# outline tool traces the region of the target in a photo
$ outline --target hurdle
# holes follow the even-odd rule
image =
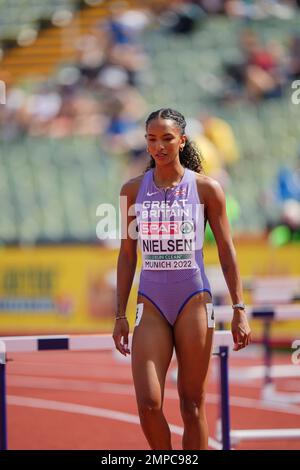
[[[271,357],[272,353],[270,343],[270,339],[271,323],[273,320],[278,321],[285,321],[300,320],[300,304],[289,304],[285,305],[271,306],[266,305],[260,306],[247,306],[247,315],[253,319],[261,319],[264,323],[263,337],[264,355],[264,381],[263,396],[267,399],[269,399],[274,389],[272,385],[271,368]],[[231,321],[232,309],[231,306],[215,306],[214,309],[216,321],[222,325],[225,322]]]
[[[7,450],[8,446],[7,440],[6,397],[6,353],[21,352],[48,351],[60,350],[81,351],[114,351],[115,347],[111,334],[102,334],[100,335],[83,335],[73,336],[63,335],[41,336],[30,336],[0,337],[0,410],[1,414],[0,419],[0,450]],[[222,428],[221,432],[222,436],[222,446],[223,450],[231,450],[230,433],[230,409],[229,398],[228,375],[228,360],[229,348],[233,346],[231,331],[216,331],[214,335],[213,350],[213,354],[219,356],[220,370],[220,393],[221,415]],[[129,339],[129,344],[131,345],[132,336],[130,334]]]
[[[289,305],[266,306],[268,305],[258,306],[247,306],[247,315],[253,319],[260,319],[264,321],[264,332],[263,336],[264,354],[264,386],[262,392],[262,400],[279,401],[281,394],[275,391],[272,381],[271,370],[271,359],[270,334],[271,320],[284,321],[300,320],[300,304],[288,304]],[[289,429],[261,429],[257,430],[253,429],[230,430],[230,440],[234,445],[243,440],[273,440],[285,438],[288,439],[300,439],[300,429],[294,428]],[[215,306],[214,309],[216,322],[222,324],[231,320],[232,310],[231,306]],[[220,441],[221,435],[217,427],[216,438]],[[288,394],[286,392],[282,397],[286,403]]]

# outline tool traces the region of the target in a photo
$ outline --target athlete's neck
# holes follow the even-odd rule
[[[184,167],[180,163],[170,166],[168,165],[161,167],[156,166],[153,171],[153,176],[155,185],[159,188],[164,188],[164,189],[176,186],[180,183],[185,171]]]

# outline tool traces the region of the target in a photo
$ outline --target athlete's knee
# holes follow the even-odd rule
[[[143,399],[139,401],[138,406],[140,416],[145,418],[162,410],[162,404],[160,399],[152,397],[144,397]]]
[[[195,398],[191,398],[187,396],[181,396],[180,399],[180,406],[181,412],[183,419],[189,421],[192,419],[198,419],[202,417],[204,410],[205,395],[203,391],[195,400]]]

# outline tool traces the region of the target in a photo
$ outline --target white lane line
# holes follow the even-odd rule
[[[260,401],[260,400],[249,398],[240,397],[232,396],[230,399],[230,405],[245,408],[259,409],[265,411],[272,411],[280,413],[296,415],[300,415],[300,407],[293,405],[281,403],[276,403],[275,401],[271,402]]]
[[[80,391],[126,395],[134,397],[134,389],[132,385],[112,383],[99,383],[77,380],[35,377],[8,375],[8,386],[29,388],[48,389],[59,390]],[[249,398],[236,396],[230,396],[230,405],[242,408],[260,409],[264,411],[273,411],[279,413],[284,413],[300,415],[300,407],[288,403],[276,402],[268,402],[253,398]],[[218,394],[206,393],[206,402],[209,404],[219,404],[220,398]],[[165,388],[165,398],[178,400],[178,393],[176,389]]]
[[[91,381],[77,380],[45,377],[29,376],[9,375],[7,379],[7,385],[14,387],[34,388],[41,389],[66,390],[72,391],[101,392],[125,394],[131,395],[134,393],[134,389],[132,385],[108,383],[99,383]]]
[[[30,407],[31,408],[44,409],[63,412],[86,415],[124,422],[134,424],[140,425],[139,417],[137,415],[101,408],[93,407],[71,403],[48,400],[10,395],[7,398],[8,404],[12,406]],[[170,429],[172,433],[182,436],[183,434],[183,428],[176,425],[171,424]],[[209,437],[209,446],[219,451],[222,447],[220,443]]]

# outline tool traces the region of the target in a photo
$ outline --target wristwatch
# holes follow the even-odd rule
[[[246,308],[244,303],[236,303],[238,304],[233,304],[232,307],[234,309],[238,309],[245,310]]]

